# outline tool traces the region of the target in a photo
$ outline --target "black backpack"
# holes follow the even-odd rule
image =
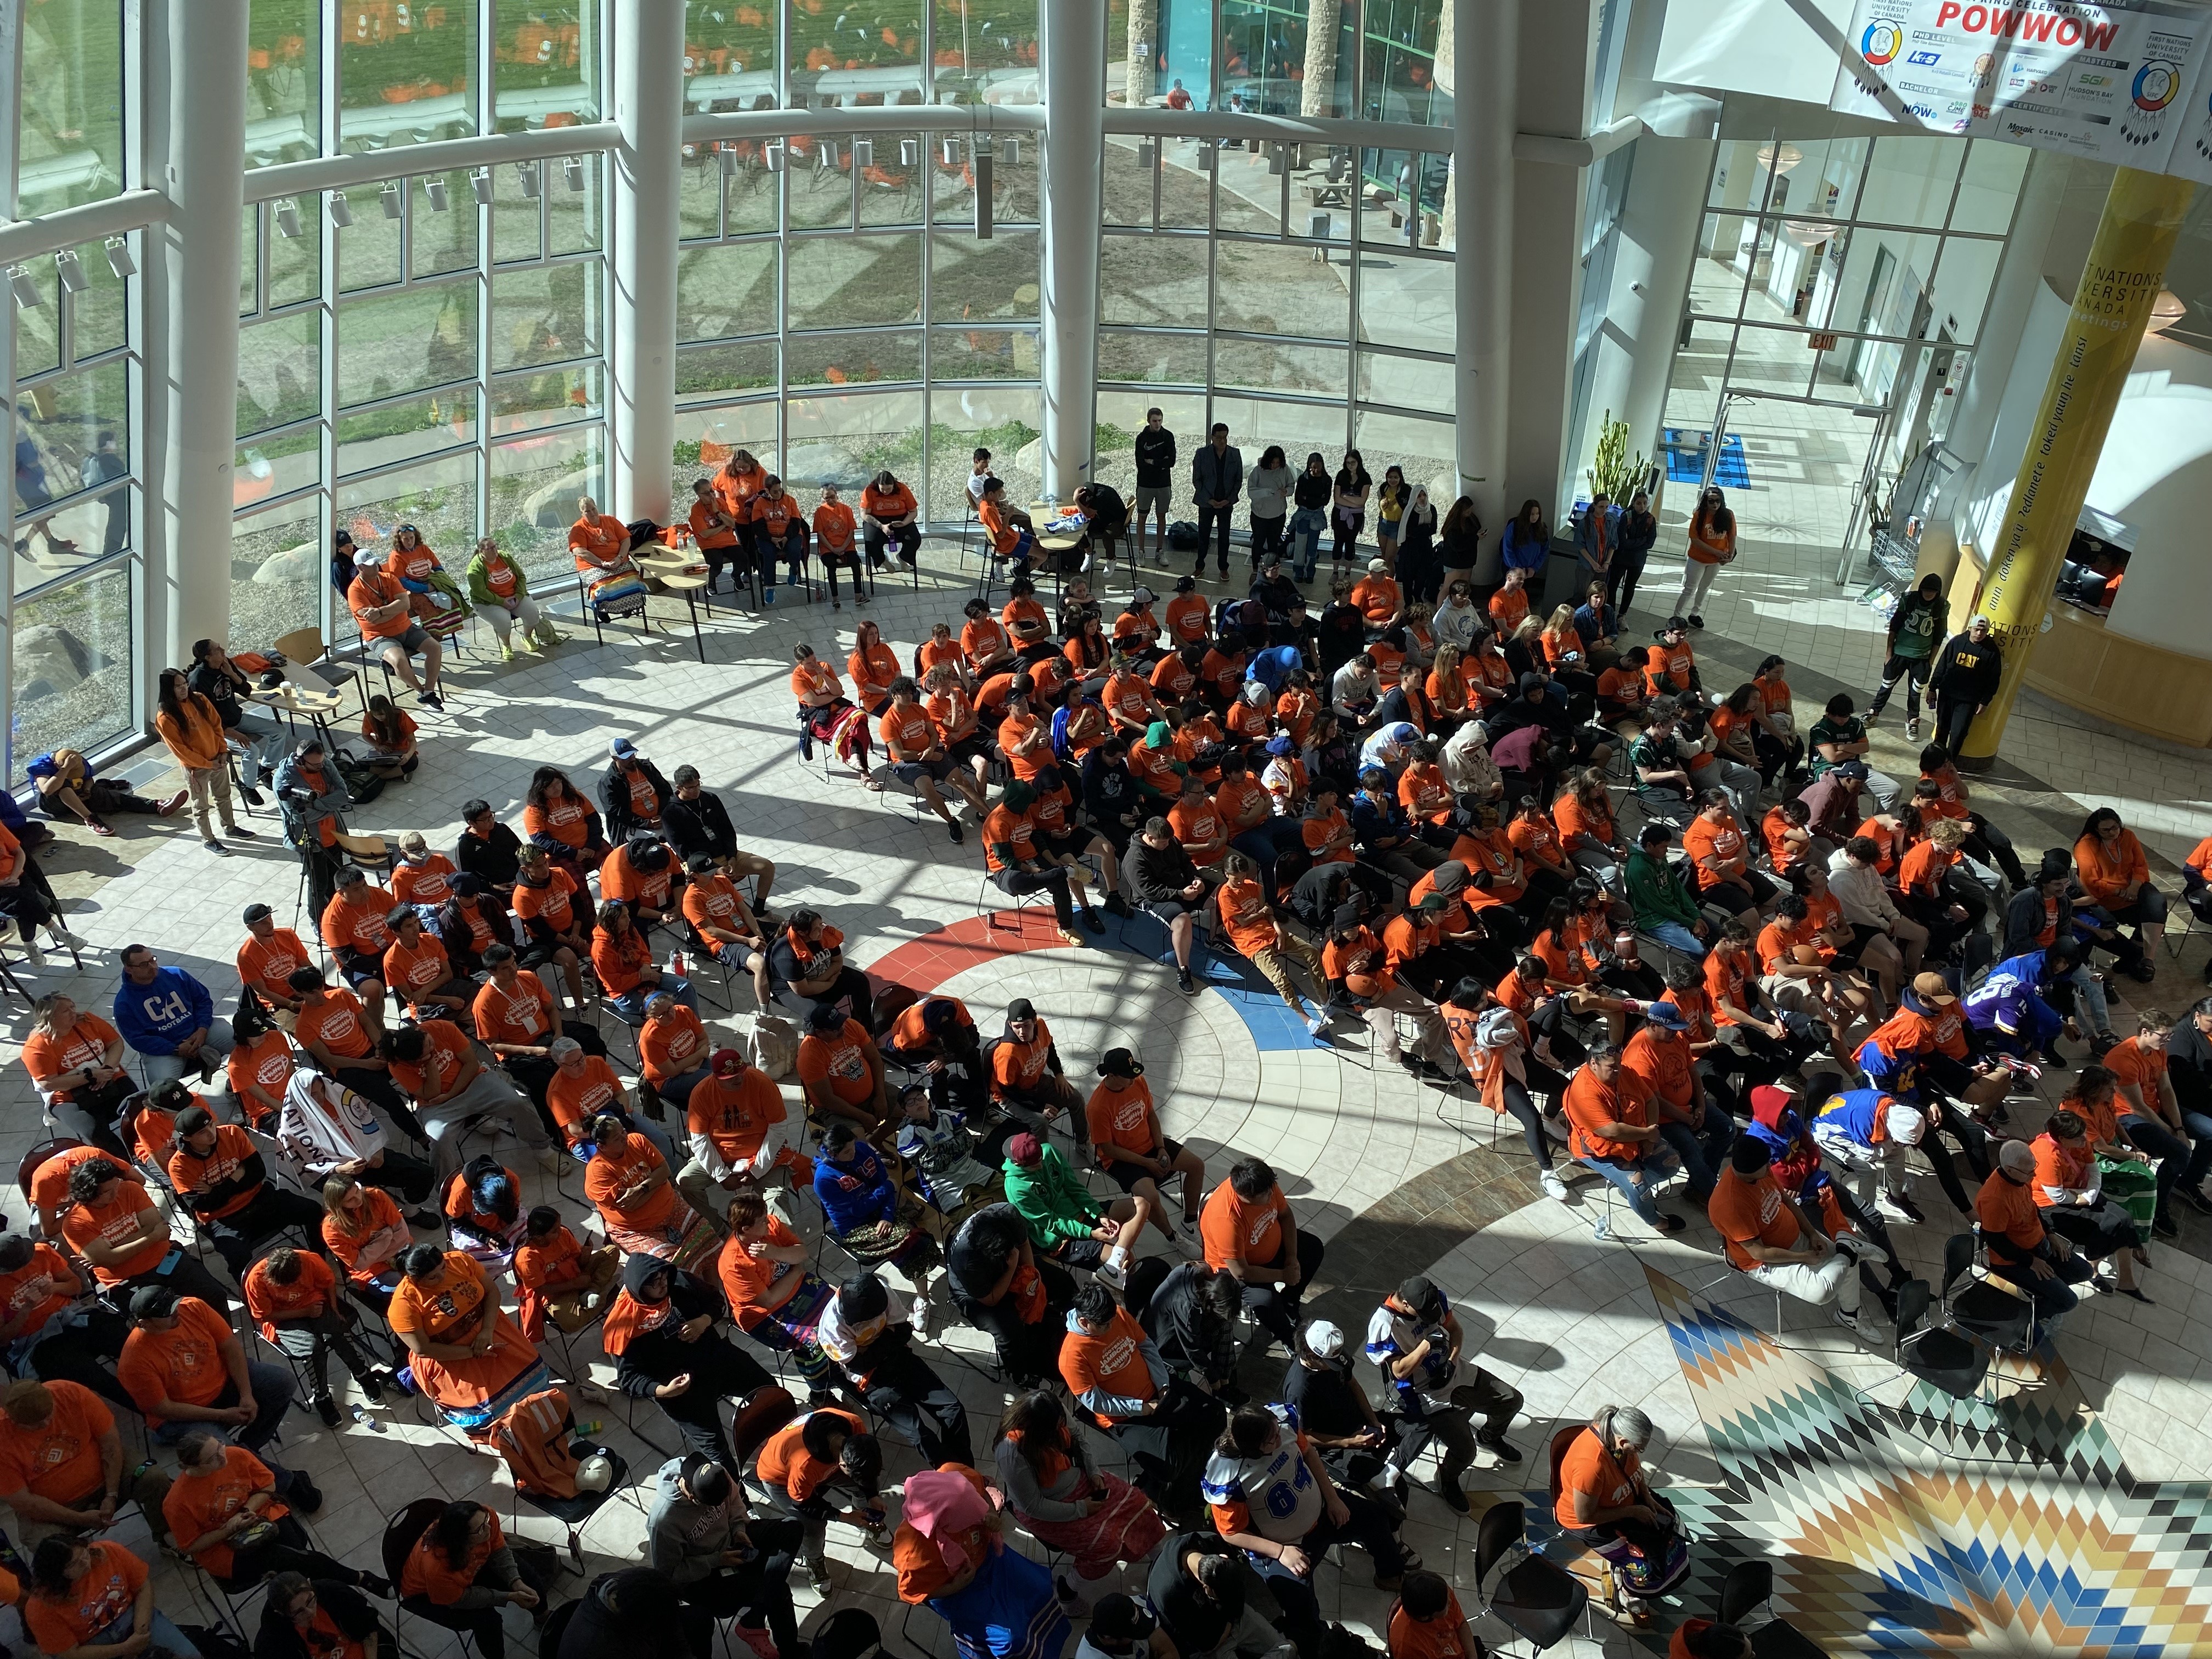
[[[1202,543],[1199,526],[1194,522],[1187,520],[1177,520],[1170,523],[1168,532],[1168,544],[1172,550],[1179,551],[1191,551],[1199,549]]]
[[[381,794],[388,781],[385,775],[343,747],[336,747],[330,751],[330,756],[356,805],[364,805],[375,799]]]

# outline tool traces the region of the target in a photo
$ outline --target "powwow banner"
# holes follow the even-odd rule
[[[2205,78],[2203,64],[2212,39],[2212,9],[2150,0],[2094,4],[2075,0],[1857,0],[1848,39],[1851,51],[1838,70],[1830,108],[1931,132],[2017,143],[2156,173],[2169,170],[2179,131],[2203,125],[2200,100],[2191,94]]]

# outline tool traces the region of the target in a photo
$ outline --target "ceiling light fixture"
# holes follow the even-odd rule
[[[78,255],[74,249],[64,249],[55,252],[54,260],[58,276],[62,288],[71,293],[82,292],[87,286],[88,280]]]
[[[341,228],[349,227],[353,222],[353,216],[349,200],[343,193],[333,191],[327,199],[327,210],[331,224]]]

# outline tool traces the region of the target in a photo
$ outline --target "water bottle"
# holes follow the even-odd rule
[[[672,952],[669,967],[670,974],[680,978],[685,975],[685,962],[684,955],[679,948]]]
[[[351,1407],[351,1416],[356,1425],[362,1426],[379,1434],[385,1432],[385,1427],[364,1405],[356,1401]]]

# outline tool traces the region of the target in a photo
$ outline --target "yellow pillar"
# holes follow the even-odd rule
[[[1999,690],[1970,731],[1960,761],[1986,766],[1994,758],[2049,605],[2111,422],[2195,187],[2189,180],[2122,167],[2115,174],[2001,528],[1991,544],[1978,613],[1988,618],[2004,659]]]

